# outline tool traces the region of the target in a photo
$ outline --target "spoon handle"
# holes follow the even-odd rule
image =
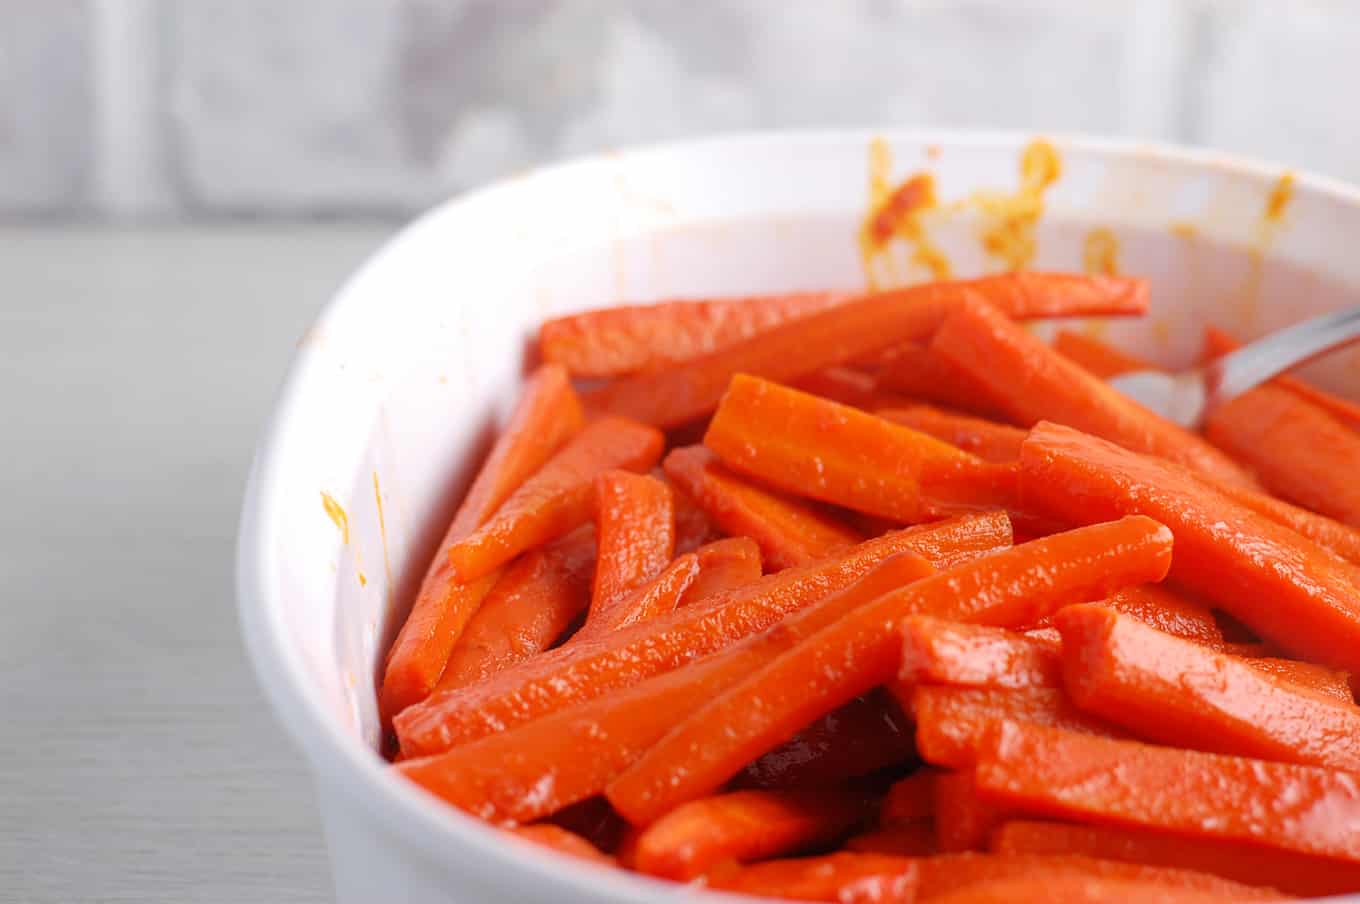
[[[1203,371],[1208,407],[1235,397],[1281,373],[1337,348],[1360,339],[1360,305],[1314,318],[1265,336],[1207,364]]]

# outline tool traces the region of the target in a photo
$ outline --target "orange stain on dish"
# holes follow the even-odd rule
[[[1037,254],[1037,226],[1044,210],[1044,194],[1062,175],[1062,160],[1055,147],[1045,139],[1034,139],[1022,152],[1020,163],[1020,184],[1014,193],[984,191],[975,193],[971,200],[983,213],[985,224],[980,235],[984,250],[990,255],[999,259],[1007,270],[1020,270],[1031,264]]]
[[[895,272],[892,250],[895,241],[901,240],[911,249],[910,264],[925,268],[935,280],[949,278],[952,268],[948,259],[927,233],[922,218],[923,213],[939,208],[934,176],[926,172],[916,172],[894,188],[891,181],[892,156],[890,147],[881,138],[871,141],[869,152],[869,208],[860,230],[861,255],[867,279],[872,288],[902,282]]]
[[[327,515],[341,532],[343,544],[348,545],[350,538],[349,522],[347,513],[334,497],[325,491],[321,491],[323,507]]]
[[[384,507],[378,474],[375,470],[372,475],[372,480],[382,546],[384,571],[387,583],[388,592],[391,593],[393,585],[391,564],[386,529]]]
[[[1295,177],[1294,173],[1286,171],[1279,177],[1268,196],[1263,216],[1266,221],[1277,222],[1283,218],[1294,195]]]
[[[1169,224],[1168,228],[1171,234],[1177,238],[1187,241],[1192,241],[1198,239],[1200,235],[1200,228],[1194,223],[1187,221],[1174,221]]]
[[[1120,249],[1117,237],[1110,229],[1098,227],[1089,231],[1085,238],[1083,248],[1083,261],[1085,272],[1094,275],[1118,276],[1119,272],[1119,255]]]

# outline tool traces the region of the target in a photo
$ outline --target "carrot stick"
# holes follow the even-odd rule
[[[585,525],[557,541],[521,556],[502,573],[455,645],[436,689],[441,690],[461,687],[477,682],[550,648],[588,607],[595,560],[595,529]]]
[[[1325,411],[1353,429],[1360,429],[1360,404],[1337,396],[1320,389],[1300,378],[1286,374],[1272,379],[1272,384],[1288,390],[1313,405]],[[1225,332],[1211,326],[1206,329],[1204,339],[1206,356],[1218,357],[1241,348],[1241,343]]]
[[[673,612],[701,574],[697,553],[690,553],[677,558],[654,579],[625,596],[609,611],[609,615],[592,623],[588,620],[570,640],[575,644],[609,635],[619,629],[653,619]]]
[[[951,412],[923,404],[917,404],[906,407],[879,409],[875,412],[878,416],[934,437],[989,462],[1004,463],[1018,461],[1021,445],[1025,436],[1025,430],[981,418]]]
[[[718,540],[695,549],[700,573],[681,598],[679,605],[686,606],[720,593],[753,583],[762,576],[761,555],[758,545],[751,538],[743,536]]]
[[[380,708],[384,724],[403,709],[426,698],[437,683],[458,638],[496,580],[492,577],[467,583],[459,579],[449,561],[449,550],[490,519],[499,507],[565,443],[581,430],[584,420],[582,408],[563,368],[547,364],[529,378],[519,401],[453,519],[429,567],[410,612],[388,654],[380,696]]]
[[[1009,821],[992,833],[991,850],[1004,854],[1070,854],[1197,871],[1216,875],[1250,885],[1271,886],[1292,894],[1318,896],[1353,892],[1360,888],[1360,864],[1300,854],[1253,845],[1181,836],[1140,829],[1028,821]]]
[[[1130,354],[1091,336],[1067,330],[1060,330],[1054,339],[1053,347],[1057,352],[1099,378],[1108,379],[1130,372],[1159,369],[1156,365],[1145,359]]]
[[[848,293],[819,291],[758,296],[676,301],[594,310],[545,321],[539,331],[539,347],[543,360],[564,365],[572,374],[582,377],[613,377],[640,371],[650,371],[715,351],[796,318],[841,304],[852,296]]]
[[[899,394],[920,402],[931,403],[993,419],[1001,416],[998,408],[991,401],[985,386],[968,372],[934,351],[926,344],[906,343],[886,352],[878,377],[879,385],[883,390]]]
[[[1023,624],[1066,603],[1087,600],[1124,584],[1158,579],[1170,563],[1170,533],[1150,519],[1128,520],[1061,534],[993,554],[917,582],[863,606],[792,648],[681,721],[671,732],[610,784],[605,793],[617,811],[635,825],[647,824],[679,804],[713,792],[751,760],[777,745],[800,727],[894,676],[900,654],[899,622],[908,615],[923,613],[994,624]]]
[[[1060,901],[1066,904],[1229,904],[1233,902],[1281,899],[1280,894],[1254,889],[1188,889],[1177,884],[1169,884],[1162,878],[1143,880],[1105,878],[1076,874],[1049,875],[1034,873],[1007,879],[999,879],[967,885],[952,892],[927,899],[935,904],[1013,904],[1017,902]]]
[[[1250,843],[1277,849],[1360,862],[1360,781],[1352,774],[1329,769],[1161,747],[1073,733],[1035,725],[1001,722],[984,746],[975,769],[978,789],[998,804],[1061,818],[1152,828],[1181,835]]]
[[[1304,658],[1350,671],[1360,670],[1360,603],[1355,594],[1355,568],[1298,534],[1236,504],[1177,468],[1061,426],[1043,423],[1032,431],[1022,450],[1022,497],[1030,504],[1075,521],[1096,521],[1134,512],[1150,515],[1170,527],[1177,541],[1172,573],[1183,585],[1241,620],[1263,637]]]
[[[887,825],[928,821],[932,819],[934,810],[934,782],[939,773],[931,768],[923,768],[891,785],[880,809],[880,824]]]
[[[711,875],[706,885],[711,888],[765,898],[852,904],[858,902],[878,904],[915,904],[917,865],[909,858],[860,853],[837,853],[818,857],[769,861]]]
[[[627,611],[620,605],[627,599],[637,600],[635,592],[658,577],[674,556],[675,534],[673,507],[670,490],[664,482],[652,477],[612,469],[596,477],[594,487],[598,552],[590,609],[587,615],[585,631],[608,631],[635,620],[637,613]]]
[[[606,640],[552,651],[509,669],[474,687],[440,693],[394,722],[405,755],[427,755],[512,726],[673,669],[773,625],[786,616],[850,585],[885,559],[902,552],[914,552],[941,568],[1009,543],[1009,523],[1004,515],[992,512],[900,531],[867,542],[836,558],[781,572],[653,621],[622,630]]]
[[[980,798],[977,791],[972,770],[940,772],[933,783],[933,814],[938,850],[946,853],[973,850],[984,846],[991,832],[1004,818],[1003,810]]]
[[[1061,685],[1060,645],[1043,642],[1006,629],[947,621],[926,616],[915,616],[904,620],[901,629],[904,640],[898,677],[906,684],[940,684],[967,687],[1015,688],[1022,687],[1057,687]]]
[[[782,494],[748,482],[728,469],[708,450],[698,445],[671,450],[663,463],[669,478],[691,495],[715,523],[731,535],[751,537],[759,545],[764,561],[773,572],[840,553],[861,541],[861,537],[846,524],[817,508]]]
[[[867,413],[739,373],[735,376],[708,428],[704,442],[727,466],[790,492],[911,523],[928,519],[938,509],[933,500],[947,490],[960,471],[982,463],[976,458],[934,438]]]
[[[1350,684],[1350,674],[1307,662],[1273,657],[1243,657],[1242,661],[1261,672],[1316,692],[1349,705],[1355,703]]]
[[[658,467],[653,470],[652,474],[666,481],[671,490],[675,513],[676,535],[675,551],[677,555],[695,551],[706,544],[722,539],[724,535],[687,491]]]
[[[778,382],[788,382],[828,367],[860,359],[895,345],[929,336],[952,309],[968,298],[988,302],[1017,318],[1084,315],[1099,313],[1143,313],[1147,303],[1146,284],[1141,281],[1026,272],[959,282],[940,282],[857,296],[831,309],[814,313],[668,368],[620,379],[588,394],[587,405],[594,411],[626,416],[662,427],[678,426],[713,411],[733,375],[747,373]]]
[[[846,840],[843,847],[847,851],[909,857],[923,857],[938,853],[934,825],[928,821],[896,824],[854,836]]]
[[[746,790],[692,801],[648,827],[638,838],[634,856],[637,871],[680,881],[692,878],[725,861],[747,862],[784,854],[832,841],[869,816],[872,800],[866,795],[851,792]]]
[[[796,381],[793,386],[801,391],[842,404],[861,409],[871,409],[879,407],[905,405],[910,401],[892,392],[879,389],[879,378],[868,372],[848,367],[837,366],[811,374]]]
[[[1070,606],[1053,617],[1063,637],[1062,657],[1065,686],[1080,709],[1129,729],[1138,736],[1171,745],[1257,758],[1360,771],[1360,708],[1333,700],[1270,676],[1243,661],[1159,631],[1129,617],[1100,606]]]
[[[448,548],[448,557],[456,574],[465,581],[474,580],[522,553],[566,533],[585,522],[591,517],[594,477],[614,468],[644,471],[659,459],[665,440],[658,430],[620,418],[602,418],[589,424],[515,491],[489,521]]]
[[[1119,733],[1112,726],[1080,711],[1060,688],[981,689],[940,686],[919,686],[911,695],[908,705],[917,723],[917,750],[922,759],[937,766],[962,769],[973,763],[990,730],[999,722],[1007,720],[1037,724],[1095,734]]]
[[[1115,611],[1131,617],[1161,631],[1218,649],[1224,646],[1223,633],[1212,611],[1207,607],[1161,585],[1146,585],[1124,589],[1100,603]],[[1052,621],[1051,617],[1040,620],[1037,627],[1048,627]]]
[[[598,849],[586,839],[560,826],[545,823],[519,827],[509,830],[516,836],[566,855],[601,864],[614,865],[614,859]]]
[[[764,632],[685,666],[458,746],[440,755],[401,761],[396,770],[448,802],[486,820],[500,823],[531,822],[602,791],[608,782],[674,726],[678,714],[693,711],[798,641],[888,591],[932,572],[932,568],[918,556],[906,552],[884,560],[846,589],[798,612]],[[824,764],[802,764],[805,775],[824,778],[829,771],[821,766],[844,767],[853,752],[832,751]],[[910,735],[894,724],[900,739],[890,744],[898,752],[910,746]],[[867,757],[882,756],[882,746],[871,742],[875,749],[862,751]]]
[[[912,759],[914,752],[913,734],[897,703],[886,693],[878,691],[855,699],[809,724],[788,740],[745,766],[735,779],[736,786],[762,788],[810,788],[839,786],[847,781]]]

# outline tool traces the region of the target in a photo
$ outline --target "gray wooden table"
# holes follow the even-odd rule
[[[0,902],[293,902],[330,900],[331,891],[312,789],[300,757],[282,736],[254,683],[239,638],[232,584],[233,545],[240,498],[252,448],[299,337],[340,280],[391,230],[383,226],[129,230],[0,229]]]

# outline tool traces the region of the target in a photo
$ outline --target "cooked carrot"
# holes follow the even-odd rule
[[[1161,631],[1220,649],[1224,643],[1223,633],[1212,611],[1208,607],[1162,585],[1146,585],[1124,589],[1102,601],[1102,605],[1136,619]],[[1037,627],[1045,627],[1051,624],[1051,617],[1040,621]]]
[[[941,497],[949,498],[959,472],[981,464],[980,460],[934,438],[867,413],[741,373],[734,378],[707,430],[704,442],[728,466],[790,492],[911,523],[931,518]]]
[[[1272,383],[1293,393],[1308,402],[1322,409],[1353,429],[1360,429],[1360,404],[1337,396],[1316,387],[1300,378],[1287,374],[1275,377]],[[1211,325],[1205,330],[1205,356],[1216,357],[1236,350],[1242,346],[1235,338]]]
[[[988,304],[963,304],[946,319],[932,342],[933,349],[986,384],[990,395],[1015,422],[1028,426],[1045,419],[1071,426],[1119,443],[1133,450],[1167,458],[1226,481],[1255,486],[1249,475],[1228,457],[1196,435],[1146,409],[1071,362]]]
[[[1035,725],[1006,722],[996,728],[981,751],[975,774],[979,790],[1000,805],[1055,817],[1152,828],[1182,835],[1242,842],[1283,850],[1360,861],[1360,780],[1353,774],[1329,769],[1161,747],[1070,732]]]
[[[904,639],[898,676],[906,684],[941,684],[968,687],[1056,687],[1061,685],[1061,662],[1059,645],[1048,643],[1002,628],[948,621],[926,616],[915,616],[904,620],[901,629]]]
[[[758,545],[749,537],[742,536],[721,539],[702,546],[695,550],[699,568],[698,576],[686,591],[680,601],[681,606],[689,605],[717,594],[753,583],[762,576],[761,554]]]
[[[917,404],[906,407],[879,409],[875,412],[878,416],[927,434],[987,461],[998,463],[1014,462],[1019,459],[1020,447],[1026,434],[1023,429],[981,418],[955,413],[923,404]]]
[[[843,848],[848,851],[910,857],[925,857],[939,852],[932,821],[896,824],[853,836],[844,843]]]
[[[1005,854],[1027,854],[1076,855],[1183,869],[1220,876],[1250,885],[1274,887],[1294,895],[1319,896],[1360,890],[1360,864],[1266,848],[1255,845],[1188,837],[1139,829],[1028,821],[1009,821],[992,833],[991,850]]]
[[[968,885],[949,893],[927,899],[935,904],[1015,904],[1019,902],[1037,902],[1060,901],[1066,904],[1231,904],[1235,902],[1258,900],[1278,900],[1283,896],[1255,889],[1211,890],[1188,889],[1159,879],[1141,880],[1106,878],[1070,874],[1050,875],[1036,873],[1008,879],[1000,879]]]
[[[837,853],[818,857],[769,861],[724,872],[716,872],[708,878],[707,884],[710,888],[767,898],[852,904],[914,904],[916,896],[917,865],[908,858],[866,853]]]
[[[584,838],[560,826],[545,823],[519,827],[509,830],[515,835],[526,840],[551,849],[559,853],[589,861],[609,865],[614,865],[614,859],[601,851]]]
[[[653,622],[625,629],[611,640],[547,653],[507,670],[478,686],[437,694],[393,723],[406,755],[434,754],[451,746],[528,721],[557,709],[640,681],[693,660],[776,623],[785,616],[850,585],[884,559],[902,552],[916,552],[939,568],[1009,544],[1009,523],[1004,514],[990,513],[908,529],[867,541],[840,557],[781,572]]]
[[[481,680],[550,648],[588,607],[595,560],[595,531],[587,525],[540,549],[527,553],[506,568],[470,621],[454,647],[436,689],[440,690],[462,687]]]
[[[675,512],[676,534],[675,550],[677,555],[695,551],[700,547],[723,538],[724,534],[710,519],[688,492],[668,476],[661,467],[653,469],[652,474],[666,481],[671,490]]]
[[[1059,353],[1101,379],[1108,379],[1130,372],[1158,369],[1152,362],[1125,352],[1092,336],[1067,330],[1060,330],[1054,339],[1053,348]]]
[[[895,700],[881,690],[853,700],[816,720],[786,741],[745,766],[733,781],[736,786],[762,788],[808,788],[841,786],[847,781],[912,759],[914,752],[913,732]]]
[[[403,760],[397,768],[400,773],[450,803],[484,819],[498,823],[534,821],[602,791],[610,780],[675,725],[678,714],[693,711],[798,641],[884,593],[933,572],[931,566],[914,554],[905,553],[886,559],[844,590],[808,607],[765,631],[684,667],[466,743],[436,756]],[[853,766],[854,751],[831,750],[825,763],[799,764],[807,776],[825,778],[833,769]],[[893,750],[909,752],[910,735],[899,722],[887,727],[899,737],[890,743]],[[883,757],[882,734],[870,740],[860,752],[866,758]]]
[[[461,633],[494,584],[494,576],[468,582],[454,572],[448,551],[490,519],[500,506],[564,444],[582,428],[584,417],[580,402],[571,387],[566,371],[558,365],[545,365],[529,378],[517,405],[460,506],[429,567],[412,608],[388,654],[380,696],[380,707],[384,724],[403,709],[426,698],[434,688]]]
[[[1311,690],[1347,704],[1355,704],[1350,685],[1351,678],[1349,674],[1312,663],[1275,657],[1243,657],[1242,661],[1264,673]]]
[[[860,535],[840,520],[814,506],[749,482],[728,469],[708,450],[699,445],[673,449],[666,457],[664,464],[668,477],[691,495],[715,523],[731,535],[751,537],[759,545],[763,559],[770,570],[777,571],[840,553],[861,541]]]
[[[971,770],[939,772],[934,782],[932,810],[938,849],[944,853],[974,850],[984,846],[992,831],[1005,817],[1004,811],[979,797]]]
[[[1103,606],[1070,606],[1053,617],[1063,637],[1062,657],[1065,686],[1078,708],[1126,728],[1140,737],[1172,745],[1257,758],[1360,771],[1360,708],[1333,700],[1273,677],[1239,659],[1162,632]]]
[[[590,519],[594,492],[593,481],[600,474],[615,468],[644,471],[659,459],[665,438],[656,429],[621,418],[602,418],[590,423],[509,497],[493,517],[476,530],[448,548],[448,557],[457,576],[466,581],[474,580],[526,551],[566,533]]]
[[[836,305],[850,299],[849,293],[819,291],[758,296],[676,301],[594,310],[546,321],[539,330],[539,349],[544,360],[564,365],[572,374],[582,377],[612,377],[640,371],[648,371],[705,354],[792,320]]]
[[[634,854],[637,871],[680,881],[694,877],[725,861],[746,862],[794,852],[834,840],[865,819],[871,811],[872,799],[861,793],[826,791],[774,791],[746,790],[691,801],[648,827],[638,838]]]
[[[647,824],[677,805],[712,792],[750,761],[778,744],[800,727],[893,676],[901,652],[897,624],[908,615],[925,613],[992,624],[1024,624],[1066,603],[1087,600],[1124,585],[1159,579],[1170,563],[1170,534],[1150,519],[1127,519],[1110,524],[1069,532],[989,555],[910,585],[863,606],[793,647],[689,716],[609,785],[606,794],[617,811],[633,824]]]
[[[923,344],[906,343],[894,348],[884,355],[878,379],[883,390],[897,393],[919,402],[931,403],[993,419],[1004,416],[992,401],[984,385],[969,373]]]
[[[880,810],[880,824],[889,825],[932,820],[934,804],[934,782],[939,773],[931,768],[922,768],[893,784],[885,797]]]
[[[964,768],[973,763],[990,730],[999,722],[1007,720],[1031,723],[1096,734],[1120,733],[1107,723],[1081,712],[1061,689],[1036,687],[1009,689],[963,688],[941,686],[919,686],[911,694],[907,704],[917,724],[916,738],[918,753],[925,761],[941,767]]]
[[[1070,429],[1046,423],[1033,429],[1022,450],[1022,495],[1027,502],[1074,521],[1097,521],[1135,512],[1149,515],[1169,526],[1177,539],[1172,574],[1187,588],[1240,619],[1260,635],[1301,657],[1350,671],[1360,670],[1360,601],[1355,593],[1355,568],[1305,538],[1238,505],[1179,469]]]
[[[859,409],[872,409],[887,406],[906,405],[909,400],[879,387],[879,378],[869,372],[849,367],[839,366],[819,371],[795,381],[793,385],[801,391]]]
[[[664,482],[653,477],[612,469],[597,476],[593,482],[598,553],[591,602],[584,631],[609,631],[636,620],[635,613],[627,611],[620,605],[627,599],[637,599],[635,591],[651,582],[667,567],[674,555],[675,537],[674,511],[670,489]]]
[[[813,313],[668,368],[624,378],[589,393],[586,400],[591,410],[630,417],[664,427],[678,426],[713,411],[734,374],[747,373],[778,382],[792,381],[825,368],[863,358],[903,342],[926,338],[963,300],[974,299],[991,303],[1015,318],[1085,315],[1100,313],[1143,313],[1147,304],[1147,288],[1143,281],[1028,272],[957,282],[935,283],[857,296],[829,310]]]

